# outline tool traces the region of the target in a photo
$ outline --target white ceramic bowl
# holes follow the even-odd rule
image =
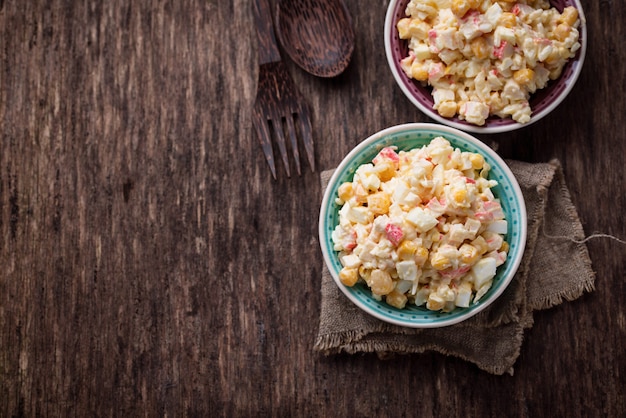
[[[408,48],[407,41],[399,38],[396,26],[399,19],[406,17],[405,10],[409,0],[391,0],[388,7],[384,27],[384,41],[387,59],[390,68],[394,78],[402,91],[413,104],[425,114],[438,122],[466,131],[476,133],[497,133],[510,131],[526,127],[543,118],[551,112],[563,101],[573,88],[582,69],[587,47],[587,33],[586,22],[582,7],[579,0],[550,0],[551,5],[561,11],[568,6],[574,6],[578,11],[581,24],[579,28],[581,48],[577,51],[576,56],[567,62],[560,77],[556,80],[549,82],[546,88],[536,91],[531,97],[529,102],[532,110],[531,120],[523,125],[510,118],[503,119],[495,116],[488,118],[483,126],[474,125],[458,118],[445,118],[432,108],[434,102],[430,88],[408,77],[402,70],[400,66],[400,60],[408,55]]]
[[[506,163],[489,147],[469,134],[453,128],[437,124],[414,123],[391,127],[375,134],[366,139],[357,146],[346,156],[333,173],[323,197],[319,218],[319,240],[325,263],[338,287],[350,301],[369,314],[384,321],[401,326],[416,328],[433,328],[455,324],[473,316],[487,307],[502,294],[516,273],[523,255],[526,241],[527,229],[526,209],[523,196],[516,180]],[[453,147],[461,150],[480,153],[491,166],[489,178],[497,180],[499,184],[491,190],[499,200],[509,224],[506,239],[510,246],[506,262],[499,267],[491,288],[481,300],[467,308],[457,308],[451,312],[430,311],[423,306],[408,305],[403,309],[397,309],[372,297],[370,289],[362,282],[350,288],[342,284],[338,277],[342,267],[337,252],[333,250],[332,233],[339,221],[339,207],[335,202],[339,185],[347,181],[351,181],[357,168],[362,164],[370,162],[384,146],[396,146],[400,150],[407,150],[421,147],[440,135],[445,137]]]

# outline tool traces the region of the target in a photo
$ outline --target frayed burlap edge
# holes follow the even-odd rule
[[[595,273],[592,268],[591,262],[587,246],[584,244],[585,234],[583,227],[575,207],[572,201],[570,192],[567,187],[562,167],[558,160],[554,159],[548,163],[555,168],[553,184],[552,188],[559,188],[551,191],[558,194],[560,202],[563,207],[563,215],[567,216],[569,224],[573,231],[572,236],[564,236],[554,237],[546,234],[546,227],[542,221],[538,234],[549,240],[567,240],[575,247],[573,257],[582,260],[579,267],[583,270],[580,276],[586,278],[581,282],[572,282],[569,287],[556,292],[546,294],[539,298],[532,298],[528,300],[530,310],[543,310],[551,308],[560,304],[566,301],[570,302],[576,300],[583,294],[587,292],[591,292],[595,290]],[[550,203],[548,193],[542,196],[545,200],[542,206],[547,207]]]
[[[462,324],[463,329],[476,327],[476,331],[487,332],[492,327],[509,327],[516,331],[505,340],[508,345],[497,362],[482,361],[487,357],[466,355],[465,349],[452,349],[444,344],[427,342],[428,336],[443,330],[459,326],[460,324],[436,330],[428,330],[399,327],[371,318],[364,326],[337,332],[321,333],[321,327],[313,349],[327,355],[344,352],[349,354],[362,353],[376,353],[380,358],[396,355],[433,351],[452,356],[474,363],[481,369],[493,374],[513,373],[513,366],[520,353],[525,330],[533,325],[533,310],[546,309],[568,300],[577,299],[583,292],[594,290],[593,275],[586,246],[581,244],[577,250],[582,257],[588,260],[586,275],[591,278],[574,288],[548,295],[543,299],[534,299],[532,305],[526,302],[526,286],[537,239],[542,230],[550,188],[555,185],[567,208],[567,214],[575,230],[576,239],[585,235],[567,189],[560,164],[556,159],[549,163],[539,165],[545,170],[539,178],[532,169],[532,185],[524,190],[525,193],[537,193],[536,205],[528,209],[529,226],[525,256],[518,271],[519,287],[511,302],[497,310],[493,305]],[[507,160],[513,172],[526,172],[532,164]],[[322,189],[325,189],[333,170],[327,170],[321,174]],[[493,315],[488,320],[478,318],[482,315]],[[332,281],[330,274],[324,266],[324,274]],[[472,323],[478,320],[483,322],[478,324]],[[368,316],[359,311],[357,314]],[[518,179],[522,185],[524,179]],[[556,176],[557,184],[553,184]]]

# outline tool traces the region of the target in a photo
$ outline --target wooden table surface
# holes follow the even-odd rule
[[[273,181],[250,122],[258,72],[256,34],[250,1],[152,1],[0,0],[0,416],[453,416],[560,417],[621,416],[626,408],[626,302],[626,246],[607,238],[589,240],[588,246],[596,276],[596,291],[535,316],[535,326],[526,333],[514,375],[493,376],[464,361],[432,353],[379,361],[375,355],[321,356],[313,350],[319,318],[322,259],[317,236],[317,219],[321,197],[318,172],[335,166],[350,149],[370,134],[395,124],[429,120],[406,100],[388,70],[381,33],[388,1],[346,0],[358,42],[349,68],[334,80],[314,78],[286,59],[286,65],[311,105],[318,171],[287,179],[282,167]],[[626,91],[626,13],[620,2],[584,0],[590,40],[586,62],[574,91],[548,118],[514,133],[480,137],[505,157],[536,163],[559,159],[586,234],[605,233],[626,239],[625,127]]]

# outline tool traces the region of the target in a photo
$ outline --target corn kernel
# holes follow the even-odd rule
[[[418,61],[415,61],[411,66],[411,77],[419,81],[424,81],[428,80],[428,69],[426,65]]]
[[[453,0],[451,5],[451,9],[453,13],[459,17],[462,17],[469,11],[470,7],[470,1],[466,0]]]
[[[447,257],[437,253],[435,253],[431,255],[430,262],[432,267],[437,270],[443,270],[451,266],[451,262],[450,261]]]
[[[437,243],[441,241],[442,235],[436,228],[434,228],[430,230],[428,238],[434,243]]]
[[[503,26],[509,28],[515,27],[517,23],[515,14],[514,14],[510,12],[503,12],[500,16],[498,20],[498,23]]]
[[[479,256],[477,248],[469,244],[463,243],[459,249],[461,262],[468,265],[472,265],[478,260]]]
[[[397,253],[398,257],[402,260],[408,260],[413,259],[418,247],[413,241],[409,240],[403,240],[400,244],[397,249]]]
[[[344,268],[339,272],[339,278],[342,284],[346,286],[351,287],[355,285],[358,279],[358,270],[355,268]]]
[[[368,283],[373,293],[381,296],[389,294],[394,288],[395,284],[389,273],[383,270],[374,269],[371,274]]]
[[[360,267],[359,265],[358,272],[359,276],[365,280],[367,282],[369,282],[369,279],[371,275],[371,268],[366,268],[365,266],[361,265]]]
[[[515,2],[516,4],[517,0],[499,0],[498,3],[504,12],[511,12]]]
[[[391,161],[382,160],[384,161],[377,163],[375,167],[375,172],[379,178],[381,182],[385,182],[396,176],[396,171],[394,163]]]
[[[508,242],[504,241],[503,241],[501,246],[499,250],[500,251],[507,252],[507,254],[509,250],[509,246]]]
[[[425,247],[421,246],[418,246],[416,250],[414,257],[416,263],[418,267],[422,267],[426,261],[427,261],[429,256],[429,252]]]
[[[550,69],[549,75],[549,79],[551,80],[555,80],[559,78],[562,72],[563,68],[563,66],[557,66],[554,68]]]
[[[384,192],[378,192],[367,196],[367,204],[370,211],[376,215],[380,215],[388,213],[391,202],[390,198],[388,194]]]
[[[432,310],[440,310],[444,307],[445,303],[445,301],[440,296],[435,293],[431,293],[428,298],[426,305],[427,309]]]
[[[405,39],[416,38],[422,40],[426,39],[428,35],[428,32],[431,28],[431,26],[423,20],[415,18],[401,18],[396,25],[400,39]]]
[[[545,63],[549,65],[550,64],[558,64],[558,62],[563,58],[564,52],[568,50],[566,48],[554,47],[548,56],[545,60]]]
[[[515,71],[513,75],[514,81],[518,83],[521,86],[525,86],[529,84],[534,78],[534,71],[531,69],[526,68]]]
[[[578,12],[576,8],[572,6],[567,6],[569,7],[564,8],[563,13],[562,13],[557,21],[560,23],[564,23],[570,26],[574,26],[574,25],[578,19]]]
[[[556,39],[561,42],[565,40],[569,35],[571,31],[571,26],[568,26],[570,25],[563,23],[559,23],[553,32]]]
[[[496,113],[500,111],[504,108],[505,104],[505,103],[501,98],[501,97],[499,93],[494,91],[490,95],[488,103],[491,113]]]
[[[408,299],[406,295],[395,290],[394,290],[388,294],[385,299],[387,304],[399,309],[403,309],[404,308],[406,304]]]
[[[470,42],[470,47],[472,52],[477,59],[485,59],[489,57],[491,51],[485,38],[479,36]]]
[[[408,28],[410,36],[422,40],[427,39],[429,30],[431,29],[431,26],[423,20],[414,18],[410,22]]]
[[[484,238],[482,236],[478,236],[473,241],[472,240],[470,244],[477,249],[479,255],[485,254],[488,250],[488,245]]]
[[[455,202],[460,204],[465,202],[467,198],[467,190],[465,189],[457,189],[459,190],[455,190],[453,194],[453,198]]]
[[[400,39],[409,39],[411,36],[409,31],[409,27],[411,20],[410,18],[403,18],[398,21],[397,26],[396,24]]]
[[[346,183],[341,184],[338,189],[338,196],[341,200],[345,202],[347,201],[354,196],[354,193],[352,183],[348,182],[344,182]]]
[[[356,198],[357,202],[363,204],[367,202],[367,197],[369,196],[369,192],[359,183],[358,182],[354,188],[354,195]]]
[[[450,118],[455,116],[457,112],[457,106],[456,102],[452,101],[446,101],[444,102],[439,104],[437,111],[441,116],[446,118]]]
[[[482,169],[484,164],[484,158],[481,154],[473,153],[468,156],[473,168],[473,169],[478,170]]]

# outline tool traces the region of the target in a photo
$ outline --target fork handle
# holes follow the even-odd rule
[[[259,65],[272,62],[280,61],[281,58],[273,28],[273,23],[269,0],[254,0],[254,10],[257,32],[259,44],[258,42]]]

